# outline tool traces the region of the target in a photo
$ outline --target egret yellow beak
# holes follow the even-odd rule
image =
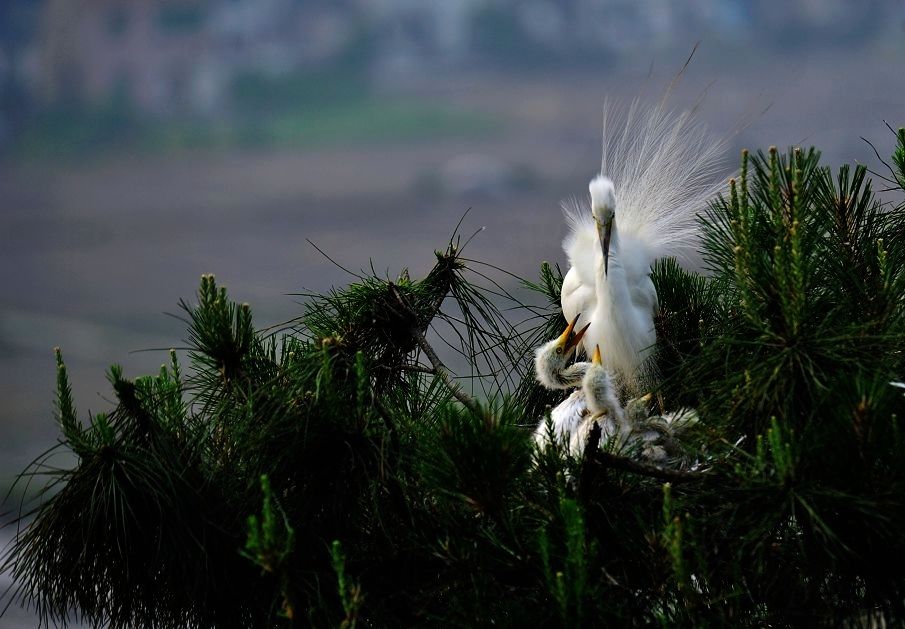
[[[573,335],[574,329],[582,313],[578,313],[568,325],[565,331],[558,339],[559,343],[563,348],[563,353],[567,354],[573,349],[578,346],[586,332],[590,326],[590,322],[583,327],[579,332]]]
[[[601,356],[599,345],[595,345],[595,352],[593,356],[592,361],[595,365],[602,365]]]
[[[608,259],[613,222],[614,218],[611,215],[603,224],[596,222],[597,226],[598,236],[601,244],[601,248],[604,260],[605,275],[608,275]]]

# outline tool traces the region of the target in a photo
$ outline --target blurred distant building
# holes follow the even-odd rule
[[[425,67],[449,66],[459,64],[467,60],[471,44],[471,27],[474,13],[489,2],[486,0],[445,0],[441,2],[426,2],[422,0],[361,0],[358,5],[374,33],[377,54],[374,60],[380,72],[396,75],[404,75],[423,71]]]
[[[142,112],[161,114],[187,110],[206,111],[223,105],[232,79],[239,73],[252,72],[278,76],[306,64],[315,64],[340,51],[349,35],[348,21],[328,3],[300,2],[296,0],[129,0],[46,0],[37,38],[41,61],[35,83],[42,102],[102,102],[113,97],[123,97]]]
[[[788,0],[780,6],[769,0],[690,0],[680,3],[667,0],[277,0],[33,0],[41,7],[28,72],[33,99],[40,104],[122,102],[144,113],[205,112],[228,108],[235,79],[245,73],[277,78],[305,68],[327,67],[351,48],[367,41],[366,53],[354,58],[373,78],[430,76],[440,69],[481,69],[487,61],[531,68],[598,59],[598,53],[614,56],[655,52],[672,47],[686,50],[705,33],[737,47],[757,37],[759,45],[821,38],[832,44],[869,36],[883,20],[883,8],[893,6],[893,0],[865,0],[855,8],[848,0]],[[9,74],[10,58],[0,49],[0,75]]]
[[[128,3],[111,0],[91,0],[76,3],[65,0],[48,0],[39,28],[38,43],[40,48],[41,66],[37,89],[44,102],[99,102],[116,93],[128,98],[141,109],[158,112],[189,99],[194,61],[203,53],[203,44],[194,34],[201,26],[198,21],[199,4],[179,7],[178,13],[166,13],[152,0],[134,0]]]

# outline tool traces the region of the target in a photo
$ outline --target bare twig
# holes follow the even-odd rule
[[[474,413],[480,415],[482,412],[476,400],[466,393],[453,378],[450,373],[426,339],[418,326],[417,317],[402,294],[398,290],[397,286],[390,281],[389,286],[391,292],[398,303],[410,320],[410,333],[433,367],[433,372],[442,379],[455,397]]]
[[[422,373],[432,375],[436,375],[436,370],[432,368],[419,365],[403,365],[397,369],[410,372]],[[388,365],[378,365],[377,367],[387,370],[394,370],[398,368]]]

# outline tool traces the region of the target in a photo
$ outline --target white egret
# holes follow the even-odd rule
[[[679,453],[677,439],[687,429],[699,421],[697,412],[692,409],[683,408],[660,415],[650,415],[648,407],[653,394],[648,394],[628,401],[625,408],[626,419],[631,426],[631,441],[641,444],[641,457],[657,463],[665,463],[669,457]]]
[[[628,421],[634,425],[647,420],[650,415],[649,410],[649,404],[652,397],[652,393],[648,393],[643,396],[631,399],[625,404],[625,414]]]
[[[588,328],[588,324],[578,332],[573,332],[580,315],[573,318],[562,335],[538,348],[535,354],[535,370],[538,381],[548,389],[565,390],[579,387],[590,363],[580,362],[568,365]],[[563,439],[576,430],[588,412],[583,392],[576,390],[552,410],[551,415],[553,435],[556,439]],[[537,428],[534,435],[535,441],[542,448],[546,446],[549,435],[545,420]]]
[[[622,445],[629,438],[631,429],[616,395],[615,387],[610,372],[602,365],[600,349],[596,348],[591,362],[579,363],[584,374],[581,380],[581,390],[575,392],[556,409],[563,409],[558,417],[553,414],[554,435],[560,439],[567,439],[569,452],[574,456],[582,456],[591,431],[596,422],[601,428],[601,444],[606,444],[615,439]],[[545,424],[541,424],[534,436],[539,445],[545,445],[547,437]]]
[[[618,435],[623,438],[627,437],[631,427],[626,418],[618,399],[613,381],[610,373],[602,363],[600,347],[597,345],[592,360],[586,371],[582,383],[582,387],[588,408],[591,412],[590,421],[603,420],[603,437],[607,439]]]
[[[575,315],[563,334],[539,347],[535,353],[535,367],[537,380],[548,389],[565,391],[577,388],[551,411],[552,437],[567,443],[569,451],[573,456],[581,456],[595,421],[601,426],[603,445],[617,438],[620,444],[640,443],[642,457],[655,462],[665,461],[668,451],[674,450],[674,435],[698,420],[696,413],[684,409],[661,416],[649,416],[648,410],[651,394],[630,400],[624,410],[619,402],[612,376],[602,363],[600,348],[596,345],[592,361],[569,364],[591,323],[574,332],[580,315]],[[535,442],[542,448],[546,446],[551,435],[545,422],[541,422],[534,434]]]
[[[688,113],[674,114],[664,108],[664,103],[648,110],[634,103],[612,136],[607,130],[605,105],[602,171],[589,185],[590,206],[576,202],[563,204],[570,230],[563,244],[571,267],[564,279],[561,295],[562,311],[568,320],[579,312],[590,313],[591,326],[583,340],[586,356],[598,345],[603,346],[602,363],[630,390],[636,390],[647,374],[646,363],[656,341],[653,316],[657,308],[657,294],[650,277],[652,264],[659,258],[673,256],[686,263],[695,261],[699,233],[696,216],[722,185],[717,176],[724,142],[714,139]]]
[[[570,389],[580,385],[589,363],[581,362],[568,366],[568,363],[589,327],[590,323],[576,333],[574,331],[581,313],[573,317],[562,335],[538,348],[535,353],[535,370],[538,381],[548,389]]]

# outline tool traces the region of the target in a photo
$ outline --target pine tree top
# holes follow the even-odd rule
[[[488,266],[464,257],[462,240],[452,238],[424,279],[361,272],[351,285],[307,298],[299,318],[265,330],[256,327],[251,306],[234,302],[212,275],[203,276],[195,301],[182,303],[188,330],[185,351],[172,352],[158,374],[130,379],[115,365],[108,371],[117,405],[80,421],[61,352],[56,350],[58,443],[78,457],[71,469],[51,469],[43,455],[21,477],[44,479],[45,491],[21,516],[22,532],[5,552],[0,569],[15,578],[9,600],[34,606],[44,621],[64,624],[70,615],[99,626],[423,625],[500,623],[513,625],[706,624],[788,625],[905,618],[901,524],[905,519],[905,465],[902,456],[905,395],[889,383],[905,376],[905,206],[879,202],[865,167],[827,169],[814,149],[742,154],[739,176],[701,212],[706,273],[684,271],[674,260],[662,260],[652,271],[661,307],[656,317],[659,382],[650,384],[660,410],[694,406],[702,419],[683,446],[693,469],[657,467],[600,444],[599,429],[579,457],[557,444],[538,451],[529,437],[557,396],[537,385],[531,366],[532,350],[566,326],[558,305],[563,273],[545,262],[538,281],[521,283],[534,297],[516,297]],[[905,131],[899,130],[887,184],[905,188]]]

